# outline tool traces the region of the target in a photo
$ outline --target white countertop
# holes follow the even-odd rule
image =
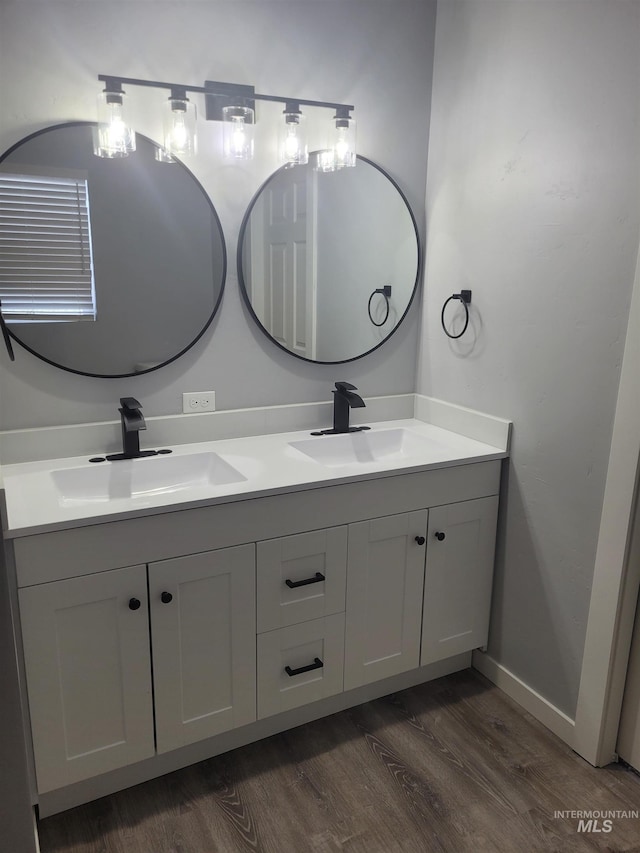
[[[2,465],[6,503],[5,536],[11,538],[55,530],[270,495],[368,479],[504,458],[507,451],[416,419],[403,419],[372,424],[370,432],[350,434],[368,436],[379,432],[397,429],[408,430],[412,441],[403,449],[369,461],[336,465],[325,465],[307,456],[289,444],[311,438],[309,430],[221,440],[173,446],[171,455],[112,462],[90,463],[86,456]],[[156,460],[215,453],[235,469],[243,479],[216,485],[206,482],[173,484],[169,487],[151,488],[136,494],[128,494],[127,486],[137,466],[153,466]],[[88,497],[65,494],[55,482],[93,477],[92,470],[97,479],[107,484],[107,491],[97,491]],[[330,442],[335,436],[317,436],[313,442]],[[190,462],[203,465],[207,457],[197,456]]]

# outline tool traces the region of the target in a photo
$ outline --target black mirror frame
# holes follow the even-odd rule
[[[253,309],[248,293],[244,276],[242,260],[244,237],[251,213],[261,194],[268,184],[288,166],[283,166],[267,178],[261,185],[253,197],[243,218],[240,228],[237,249],[237,273],[243,299],[252,318],[258,327],[273,344],[286,353],[302,361],[313,364],[343,364],[358,360],[375,351],[388,341],[395,333],[405,319],[414,300],[421,280],[423,259],[422,245],[416,219],[412,209],[404,193],[396,181],[381,167],[371,160],[361,155],[357,155],[357,160],[366,163],[379,171],[394,187],[402,199],[408,211],[415,234],[417,250],[417,266],[416,275],[410,299],[404,312],[388,335],[372,348],[360,354],[347,359],[332,361],[323,361],[315,359],[310,359],[293,352],[274,339],[262,324]]]
[[[227,273],[227,252],[225,238],[220,219],[210,198],[203,186],[183,162],[176,158],[175,164],[171,164],[171,168],[182,168],[199,187],[211,210],[213,220],[219,230],[222,249],[222,278],[220,292],[212,311],[202,328],[190,343],[170,358],[158,364],[144,370],[117,374],[95,373],[72,368],[58,363],[41,354],[20,340],[19,336],[5,326],[7,335],[24,349],[39,359],[59,369],[75,374],[94,378],[117,379],[140,376],[156,371],[177,360],[197,343],[211,324],[220,307],[225,289]],[[71,121],[45,127],[26,136],[21,139],[0,155],[0,164],[15,150],[30,140],[53,130],[74,127],[95,127],[95,122],[85,121]],[[148,137],[135,131],[137,136],[154,146],[159,147],[157,143]]]

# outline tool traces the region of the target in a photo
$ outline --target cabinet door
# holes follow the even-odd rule
[[[498,497],[494,496],[435,508],[429,510],[429,519],[424,596],[421,666],[485,645],[487,640],[493,575]]]
[[[268,631],[345,611],[345,598],[347,546],[347,528],[342,526],[264,541],[257,543],[257,571],[258,633]]]
[[[419,666],[421,618],[425,555],[425,537],[428,511],[422,510],[349,525],[345,646],[345,689],[351,689]]]
[[[255,721],[256,717],[256,699],[255,550],[254,545],[244,545],[149,564],[149,585],[152,639],[157,751],[161,753]]]
[[[19,600],[38,789],[43,793],[152,756],[154,752],[146,570],[143,565],[20,589]]]

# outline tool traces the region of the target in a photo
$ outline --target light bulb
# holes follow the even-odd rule
[[[283,146],[283,151],[286,161],[295,162],[299,159],[300,153],[300,140],[297,133],[297,129],[295,125],[289,125]]]
[[[124,103],[125,92],[121,91],[110,91],[105,89],[98,98],[98,124],[94,139],[94,152],[97,156],[105,158],[113,158],[124,157],[135,150],[136,146],[134,130],[127,124]]]
[[[173,149],[182,150],[188,144],[189,136],[188,132],[185,126],[184,121],[181,117],[176,117],[171,134],[171,140]]]
[[[334,168],[339,169],[347,167],[355,167],[357,161],[356,156],[356,128],[355,121],[349,114],[348,110],[339,107],[333,119],[334,125],[332,129],[332,137],[331,147],[334,157]]]
[[[225,159],[234,161],[241,160],[249,160],[253,159],[254,145],[253,135],[254,127],[254,111],[248,107],[229,106],[223,108],[223,152]]]
[[[283,113],[285,119],[279,130],[279,156],[281,161],[288,165],[306,164],[309,158],[306,134],[306,118],[300,111],[297,103],[287,103]]]
[[[232,144],[232,152],[233,156],[240,156],[246,147],[247,143],[244,120],[242,118],[234,117],[233,122],[233,127],[231,136]]]
[[[165,105],[163,126],[164,132],[164,148],[170,156],[187,156],[195,154],[197,150],[196,121],[196,111],[195,106],[186,96],[185,90],[173,90]]]
[[[349,152],[349,142],[345,137],[343,132],[338,131],[335,146],[335,154],[337,162],[342,165],[347,157]]]

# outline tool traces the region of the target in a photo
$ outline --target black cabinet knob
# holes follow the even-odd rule
[[[166,591],[163,591],[160,596],[162,604],[167,604],[171,602],[173,598],[172,594]]]
[[[141,603],[139,599],[135,598],[131,598],[129,601],[128,605],[130,610],[134,611],[140,608],[141,607]]]
[[[445,538],[445,533],[440,531],[439,531],[435,533],[435,538],[440,541],[443,541]]]
[[[417,536],[416,535],[415,540],[418,545],[424,545],[426,540],[424,536]]]

